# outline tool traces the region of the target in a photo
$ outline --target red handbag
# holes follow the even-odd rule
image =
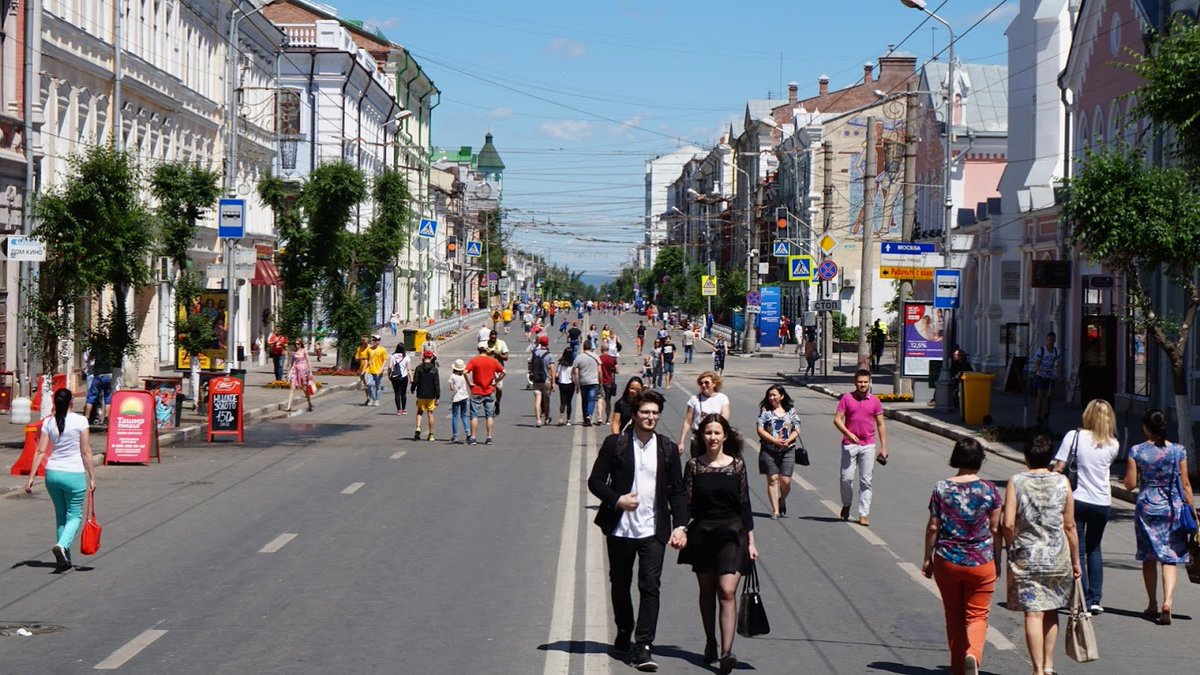
[[[94,505],[94,487],[89,493],[87,501],[85,521],[84,521],[80,545],[80,552],[84,555],[94,555],[99,551],[101,544],[102,527],[96,519]]]

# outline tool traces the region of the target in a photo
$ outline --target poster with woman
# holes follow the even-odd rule
[[[902,374],[906,376],[927,376],[929,372],[929,361],[942,361],[944,354],[944,319],[942,310],[934,310],[931,302],[908,302],[903,305]]]

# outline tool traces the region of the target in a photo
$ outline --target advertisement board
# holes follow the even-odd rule
[[[902,375],[906,377],[923,377],[929,375],[929,361],[942,361],[944,354],[944,310],[935,310],[930,302],[911,301],[903,304],[902,365]]]
[[[155,402],[151,393],[144,390],[131,390],[125,389],[113,393],[111,403],[109,428],[107,434],[105,464],[116,463],[148,463],[152,452],[158,458],[158,432],[155,417]]]
[[[207,442],[213,442],[215,436],[235,436],[238,443],[244,441],[243,400],[244,392],[242,380],[234,377],[225,376],[212,379],[209,383],[209,401]]]
[[[199,356],[201,370],[221,372],[225,370],[227,330],[227,298],[225,290],[206,290],[199,294],[197,302],[186,311],[195,314],[201,314],[212,323],[214,336],[208,347]],[[177,348],[176,370],[190,370],[190,357],[181,349]],[[186,317],[185,309],[181,306],[178,310],[178,319],[181,324]]]
[[[760,329],[759,340],[760,346],[764,348],[771,347],[776,347],[780,346],[779,328],[780,322],[781,288],[777,286],[764,286],[760,289],[761,297],[760,312],[758,324]]]

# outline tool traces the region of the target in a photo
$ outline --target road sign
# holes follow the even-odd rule
[[[747,305],[756,307],[761,304],[761,293],[758,291],[751,291],[746,294],[746,299]]]
[[[817,244],[820,251],[827,256],[837,249],[841,242],[827,232],[818,238]]]
[[[816,300],[814,303],[814,310],[819,312],[840,311],[840,300]]]
[[[431,238],[436,238],[437,222],[438,221],[429,219],[421,219],[418,231],[418,237]]]
[[[760,305],[748,305],[746,308],[746,314],[760,314]]]
[[[499,275],[495,272],[489,272],[487,276],[489,281],[496,281],[499,277]]]
[[[776,240],[773,245],[773,257],[786,257],[790,256],[790,246],[788,242],[783,240]]]
[[[466,256],[471,257],[481,257],[482,246],[480,241],[468,241],[466,248]]]
[[[32,237],[17,235],[12,235],[4,239],[3,253],[6,259],[13,262],[41,262],[46,260],[47,248],[45,243]]]
[[[717,276],[702,275],[702,296],[717,296]]]
[[[245,224],[244,220],[245,210],[245,199],[221,199],[219,203],[218,237],[226,239],[238,239],[245,236]]]
[[[788,257],[788,281],[810,281],[813,277],[816,265],[813,257],[808,255],[797,255]]]
[[[901,255],[918,256],[928,253],[936,253],[936,245],[932,243],[928,243],[924,242],[920,243],[906,242],[886,241],[880,243],[880,251],[881,255]]]
[[[837,264],[831,260],[826,260],[821,262],[817,269],[817,275],[821,280],[828,281],[833,279],[837,276],[838,270]]]
[[[934,279],[934,268],[918,267],[882,266],[879,269],[879,277],[883,279],[904,279],[926,281]]]
[[[952,269],[939,269],[934,272],[934,309],[958,309],[960,305],[961,279],[961,271]]]

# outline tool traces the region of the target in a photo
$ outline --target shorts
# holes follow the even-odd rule
[[[1033,387],[1034,391],[1044,390],[1048,391],[1052,391],[1054,387],[1055,378],[1036,375],[1033,376]]]
[[[97,375],[93,377],[87,391],[86,402],[89,405],[95,405],[103,394],[103,401],[105,405],[111,404],[112,392],[112,378],[111,373]]]
[[[602,397],[606,399],[610,399],[616,396],[616,383],[609,383],[607,384],[601,384],[602,390]]]
[[[546,396],[549,396],[551,392],[552,383],[548,381],[544,382],[536,383],[531,383],[531,389],[536,392],[539,392]]]
[[[763,475],[774,475],[793,476],[795,452],[791,447],[782,449],[771,449],[760,446],[759,457],[759,472]]]
[[[431,413],[435,411],[437,406],[438,400],[436,399],[429,399],[417,398],[416,401],[417,412],[422,413],[427,412]]]
[[[484,395],[478,395],[472,394],[470,398],[470,414],[472,418],[492,418],[496,415],[494,411],[495,405],[495,398],[494,394]]]
[[[673,374],[675,370],[674,363],[664,363],[662,366],[662,373],[667,374]]]

